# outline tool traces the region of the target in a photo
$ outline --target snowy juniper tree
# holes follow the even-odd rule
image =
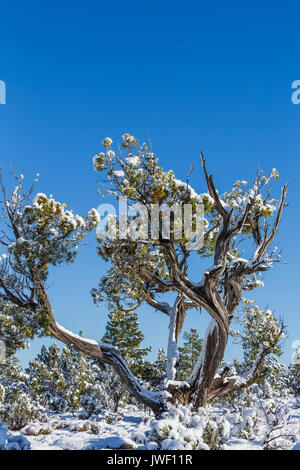
[[[134,233],[129,226],[128,237],[99,238],[99,254],[112,265],[100,284],[96,295],[100,301],[103,292],[122,308],[135,308],[145,302],[169,318],[166,393],[145,390],[138,381],[118,351],[112,345],[81,337],[67,330],[56,322],[46,286],[50,265],[73,262],[80,242],[99,223],[99,214],[93,208],[85,218],[75,215],[62,204],[40,192],[31,200],[32,191],[24,194],[22,188],[22,176],[16,179],[15,187],[9,195],[2,184],[1,244],[6,257],[0,266],[0,299],[5,304],[12,304],[23,310],[37,328],[33,333],[48,334],[90,356],[112,366],[130,393],[140,402],[159,414],[167,409],[166,400],[192,404],[194,408],[205,405],[208,401],[235,390],[243,389],[256,381],[260,374],[264,360],[274,345],[266,345],[262,342],[256,361],[243,378],[237,377],[233,379],[217,374],[227,344],[230,325],[234,312],[241,300],[243,290],[259,285],[258,274],[268,270],[280,256],[269,249],[277,233],[285,203],[287,185],[283,188],[279,203],[270,197],[270,183],[279,176],[275,169],[266,177],[260,172],[250,186],[244,181],[236,182],[231,191],[222,195],[216,189],[212,176],[207,173],[205,159],[201,157],[208,189],[207,193],[199,194],[193,190],[187,177],[185,182],[176,179],[172,170],[164,171],[159,165],[151,149],[139,144],[133,136],[125,133],[121,151],[117,155],[111,148],[111,139],[104,139],[105,151],[94,156],[94,169],[104,174],[115,198],[126,197],[129,205],[142,204],[148,214],[154,206],[161,206],[164,212],[175,204],[188,205],[195,211],[189,228],[194,227],[198,217],[197,207],[201,203],[204,208],[204,224],[203,245],[193,251],[195,236],[193,230],[188,230],[178,237],[176,223],[170,223],[169,237],[159,226],[154,226],[155,236],[151,238]],[[201,354],[188,381],[176,381],[178,358],[177,342],[184,323],[186,311],[192,308],[201,308],[209,314],[211,321],[206,333]],[[189,272],[189,260],[191,256],[211,258],[211,268],[200,271],[196,279],[192,279]],[[114,217],[116,235],[124,220]],[[173,303],[168,302],[172,292],[175,296]],[[241,257],[241,252],[250,254],[245,258]],[[168,299],[161,299],[166,293]]]
[[[110,237],[104,238],[102,227],[98,232],[99,243],[98,254],[113,265],[99,284],[98,294],[101,301],[104,292],[114,301],[118,302],[121,308],[139,306],[144,302],[169,317],[169,336],[167,356],[167,394],[169,400],[192,404],[196,408],[219,396],[244,388],[255,382],[260,375],[264,360],[280,339],[280,335],[273,337],[274,344],[261,339],[257,356],[251,368],[241,377],[228,378],[226,368],[221,375],[217,374],[225,352],[231,321],[237,307],[241,301],[243,290],[254,289],[262,284],[259,275],[271,268],[280,256],[270,247],[277,233],[285,203],[287,184],[282,190],[281,198],[278,202],[270,196],[271,183],[279,177],[276,168],[266,177],[260,171],[251,185],[244,181],[234,183],[232,190],[221,195],[216,189],[212,176],[207,173],[205,159],[201,153],[208,193],[199,194],[190,186],[188,176],[186,183],[177,179],[172,170],[165,171],[159,166],[152,150],[145,144],[140,145],[133,135],[124,134],[121,151],[113,152],[111,139],[104,139],[105,151],[96,155],[93,160],[95,170],[103,174],[109,193],[119,199],[127,197],[129,224],[125,229],[128,236],[124,237],[124,218],[122,213],[109,217],[106,232]],[[201,354],[188,381],[182,382],[177,380],[178,352],[177,344],[187,310],[196,307],[205,309],[212,318],[205,336]],[[153,236],[153,223],[151,218],[153,207],[158,205],[162,214],[168,210],[175,212],[174,205],[190,205],[196,214],[191,220],[193,225],[197,216],[195,206],[200,203],[205,211],[203,244],[197,251],[190,249],[195,235],[184,232],[181,237],[176,236],[177,227],[175,221],[168,226],[170,235],[166,237],[160,221],[155,236],[149,237],[146,228],[136,223],[142,211],[149,222],[149,230]],[[189,259],[193,256],[212,258],[211,267],[198,275],[198,279],[191,279],[188,270]],[[177,294],[172,304],[161,298],[166,293],[170,299],[170,292]],[[245,252],[250,254],[246,259],[240,256]],[[275,220],[270,227],[272,216]]]
[[[88,357],[73,348],[68,347],[61,350],[55,343],[47,349],[44,345],[37,357],[30,362],[29,367],[27,371],[32,392],[43,406],[47,406],[55,411],[61,411],[66,409],[73,410],[80,409],[82,397],[86,399],[91,393],[100,401],[102,391],[99,385],[99,372],[97,366],[93,366]]]
[[[282,354],[282,345],[280,340],[285,338],[285,327],[282,321],[277,319],[269,308],[265,309],[261,309],[256,305],[255,300],[243,299],[241,315],[236,314],[234,324],[238,325],[238,329],[231,328],[230,333],[234,338],[234,341],[242,346],[243,352],[243,357],[239,360],[235,358],[232,365],[225,363],[222,371],[227,372],[227,379],[233,380],[234,377],[243,376],[256,365],[262,347],[268,348],[269,354],[265,359],[261,367],[260,374],[257,378],[256,382],[250,387],[244,388],[241,394],[239,390],[225,395],[220,402],[228,402],[231,404],[243,403],[263,397],[268,398],[275,396],[279,396],[291,392],[288,383],[288,374],[283,364],[279,362],[277,357]],[[255,388],[255,394],[252,392]]]
[[[5,364],[0,364],[0,419],[11,426],[14,429],[19,429],[26,425],[30,421],[32,421],[42,416],[42,409],[30,393],[30,388],[28,384],[28,376],[22,369],[17,359],[13,356],[7,356]]]
[[[256,305],[255,300],[243,299],[243,313],[241,317],[240,323],[242,327],[242,331],[237,330],[231,334],[241,340],[241,344],[243,348],[243,358],[244,360],[240,367],[244,369],[251,367],[259,355],[262,347],[268,348],[270,353],[279,356],[282,354],[280,339],[285,338],[285,327],[282,321],[278,320],[270,309],[261,309]]]

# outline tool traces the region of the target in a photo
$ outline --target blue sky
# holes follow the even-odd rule
[[[91,157],[99,151],[102,138],[110,135],[116,143],[124,132],[130,132],[144,140],[149,135],[162,164],[166,169],[172,167],[179,178],[183,178],[193,161],[195,168],[191,181],[196,190],[204,191],[204,183],[199,160],[199,149],[205,152],[208,166],[221,190],[229,189],[235,179],[252,179],[259,165],[267,171],[275,167],[281,172],[278,188],[287,180],[290,184],[288,199],[290,204],[284,215],[277,241],[288,264],[278,265],[265,276],[265,288],[256,290],[255,297],[259,305],[272,307],[287,323],[289,335],[285,344],[284,361],[290,362],[292,341],[300,339],[299,286],[299,155],[300,106],[291,103],[291,83],[300,78],[299,2],[214,2],[153,0],[125,1],[54,1],[50,2],[30,1],[14,1],[1,5],[0,50],[0,79],[7,83],[7,105],[0,105],[0,163],[6,173],[11,163],[15,170],[23,169],[28,183],[36,172],[40,172],[39,190],[66,202],[79,214],[101,203],[97,195],[97,174],[92,170]],[[105,265],[95,255],[95,241],[91,236],[89,247],[83,247],[75,265],[56,269],[49,281],[49,289],[58,321],[66,327],[96,338],[102,338],[106,321],[106,309],[95,308],[90,299],[89,291],[105,271]],[[152,345],[155,354],[158,347],[166,345],[167,320],[159,314],[142,308],[140,318],[146,337],[145,344]],[[207,320],[195,312],[190,314],[187,326],[197,326],[202,333]],[[24,363],[39,351],[41,341],[35,340],[28,351],[19,355]],[[237,348],[231,347],[226,357],[232,357]]]

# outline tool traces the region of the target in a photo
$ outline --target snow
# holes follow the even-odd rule
[[[166,382],[166,387],[167,389],[169,385],[173,385],[177,387],[178,388],[189,388],[190,386],[190,384],[188,382],[184,381],[168,380]]]
[[[122,419],[110,424],[107,422],[104,415],[94,421],[79,420],[71,414],[49,415],[49,423],[45,424],[35,424],[24,428],[22,432],[31,445],[31,450],[90,450],[113,449],[135,449],[140,446],[130,437],[145,415],[138,411],[132,412],[128,409],[128,414]],[[99,430],[99,434],[94,434],[90,427],[92,423],[97,424]],[[35,435],[38,430],[40,430],[39,434]],[[80,430],[88,427],[85,431]],[[11,433],[16,435],[19,433]],[[50,427],[50,432],[47,431]]]
[[[225,384],[229,382],[234,383],[234,385],[239,386],[245,385],[247,380],[242,377],[238,376],[232,376],[228,378],[225,378],[223,381],[224,385]]]
[[[99,346],[99,344],[97,341],[83,337],[72,332],[63,327],[56,322],[57,327],[64,333],[65,333],[70,336],[71,336],[75,339],[89,343],[89,344]]]
[[[139,162],[140,162],[140,158],[137,156],[133,156],[135,157],[129,157],[125,159],[126,164],[130,165],[128,166],[132,166],[134,167],[138,166]]]
[[[93,416],[88,420],[79,419],[74,413],[48,413],[48,423],[33,423],[25,427],[20,431],[8,431],[6,426],[0,423],[0,448],[6,445],[6,449],[57,450],[89,450],[122,449],[153,450],[159,449],[170,450],[210,450],[204,434],[208,424],[211,428],[218,432],[221,439],[220,450],[263,450],[266,437],[270,429],[268,422],[268,410],[273,407],[279,409],[277,416],[283,428],[274,435],[284,434],[289,437],[276,437],[275,442],[279,449],[300,450],[300,405],[299,398],[289,396],[285,398],[271,399],[258,399],[250,406],[245,405],[239,409],[219,404],[205,408],[199,408],[197,413],[192,412],[190,408],[179,405],[175,407],[170,407],[168,412],[163,414],[162,419],[158,420],[133,405],[128,405],[122,409],[122,414],[110,415],[108,420],[105,413]]]
[[[200,203],[203,203],[203,198],[205,197],[212,205],[214,202],[214,201],[212,197],[207,193],[199,194],[192,188],[190,184],[187,183],[175,178],[174,180],[178,188],[185,188],[188,192],[189,190],[190,196],[193,200],[194,199]]]
[[[121,170],[115,170],[113,173],[115,177],[120,178],[122,178],[124,176],[124,172]]]

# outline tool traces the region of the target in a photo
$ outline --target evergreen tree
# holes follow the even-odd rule
[[[146,386],[149,386],[156,391],[163,389],[165,378],[166,380],[166,374],[167,358],[164,349],[160,348],[159,347],[157,359],[154,361],[147,361],[143,373],[143,380]]]
[[[289,382],[290,386],[295,394],[296,396],[300,395],[300,349],[298,348],[297,348],[293,355],[293,362],[289,367]]]
[[[183,347],[179,347],[179,360],[177,373],[179,380],[187,380],[190,376],[201,352],[203,343],[203,340],[198,333],[196,329],[191,328],[190,330],[185,332],[183,336],[184,340],[184,343]]]
[[[144,335],[139,329],[138,317],[136,311],[132,311],[126,312],[114,306],[109,313],[109,317],[103,341],[111,344],[116,347],[132,371],[137,377],[142,378],[146,365],[145,357],[152,348],[141,348],[141,343],[144,339]],[[114,405],[113,411],[117,413],[120,403],[124,404],[129,400],[129,396],[125,388],[121,383],[118,377],[113,370],[109,366],[105,366],[104,369],[106,376],[105,383],[107,394],[113,397]]]
[[[150,352],[151,348],[142,348],[141,344],[144,339],[144,335],[139,329],[138,317],[136,311],[125,312],[117,307],[113,307],[109,314],[109,319],[106,328],[106,332],[102,340],[111,344],[117,348],[123,358],[127,363],[132,371],[137,377],[141,377],[145,366],[145,361],[144,357]]]
[[[100,368],[84,355],[73,348],[68,347],[61,349],[55,344],[47,348],[43,345],[40,353],[30,364],[28,369],[29,381],[31,387],[32,393],[36,395],[41,403],[45,406],[49,406],[52,410],[59,411],[67,409],[76,410],[83,406],[84,409],[88,408],[88,414],[96,412],[100,407],[105,405],[103,398],[103,388],[101,385],[101,372]]]
[[[42,409],[34,398],[30,393],[30,388],[28,384],[28,376],[22,369],[18,360],[13,356],[8,356],[5,363],[0,365],[0,419],[10,426],[14,430],[20,429],[31,421],[38,419],[42,419],[43,415],[43,411]]]

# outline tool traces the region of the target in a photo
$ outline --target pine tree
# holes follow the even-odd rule
[[[125,312],[115,306],[109,314],[109,319],[106,328],[106,332],[102,340],[111,344],[116,347],[129,366],[132,371],[137,377],[141,377],[145,366],[145,362],[144,358],[152,348],[142,348],[141,344],[144,339],[144,335],[139,329],[138,317],[136,311]]]
[[[202,349],[203,340],[198,333],[196,329],[191,328],[190,330],[185,332],[183,336],[184,340],[184,344],[183,347],[179,347],[179,360],[177,373],[179,380],[187,380],[192,372],[200,354]]]
[[[146,365],[145,357],[152,348],[141,348],[141,343],[144,339],[144,335],[139,329],[138,317],[136,311],[125,312],[114,306],[109,314],[109,319],[106,328],[106,332],[103,338],[103,341],[111,344],[116,347],[132,371],[137,377],[142,378]],[[128,401],[129,397],[125,388],[121,383],[118,377],[115,373],[109,366],[105,366],[106,382],[107,393],[112,396],[114,403],[113,411],[117,413],[120,403],[124,404]]]
[[[163,389],[164,382],[166,378],[166,372],[167,358],[164,349],[160,348],[159,347],[157,359],[154,361],[147,361],[143,373],[143,377],[142,377],[144,381],[146,386],[150,386],[153,390],[157,391]]]
[[[293,362],[289,367],[289,382],[292,389],[296,396],[300,396],[300,349],[298,348],[297,348],[293,355]]]

